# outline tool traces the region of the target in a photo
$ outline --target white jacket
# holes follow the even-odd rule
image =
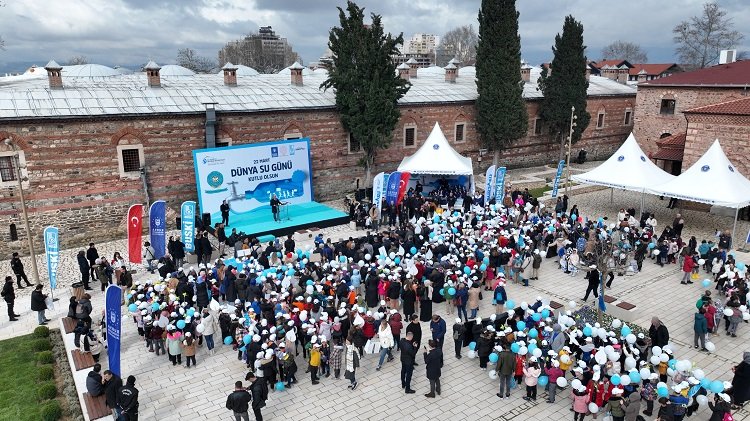
[[[377,333],[381,348],[390,348],[394,346],[394,340],[392,332],[390,326],[386,323],[386,328],[382,329],[378,328],[378,332]]]
[[[203,335],[210,335],[214,334],[215,330],[215,323],[213,315],[209,314],[209,315],[203,318],[201,322],[202,325],[204,326]]]

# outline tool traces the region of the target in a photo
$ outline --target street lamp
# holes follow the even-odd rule
[[[12,149],[14,153],[13,157],[15,161],[17,186],[19,193],[27,238],[33,274],[32,273],[35,284],[39,284],[40,283],[35,252],[33,242],[29,221],[27,209],[23,191],[22,182],[28,180],[23,178],[19,152],[16,145],[10,138],[4,140],[4,144]]]
[[[566,172],[565,195],[567,196],[569,192],[570,176],[570,165],[571,145],[572,141],[573,131],[576,126],[577,115],[575,115],[575,106],[571,106],[571,121],[569,130],[569,134],[567,138],[567,149],[566,168]]]

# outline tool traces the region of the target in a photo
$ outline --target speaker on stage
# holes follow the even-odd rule
[[[204,229],[208,227],[211,227],[211,214],[209,213],[202,213],[202,223],[204,227]]]

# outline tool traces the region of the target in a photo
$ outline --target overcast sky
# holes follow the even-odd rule
[[[0,52],[0,71],[23,70],[15,67],[30,63],[42,65],[53,58],[62,63],[74,55],[84,55],[92,62],[111,65],[135,65],[152,59],[161,64],[173,63],[178,48],[190,47],[213,59],[223,44],[268,24],[290,41],[306,63],[316,60],[326,49],[329,28],[338,22],[337,5],[345,5],[344,1],[328,0],[3,0],[6,4],[0,11],[0,34],[6,42],[6,50]],[[618,39],[639,43],[647,52],[651,62],[675,62],[671,30],[677,23],[701,12],[703,0],[632,0],[619,2],[596,0],[518,0],[523,58],[534,64],[550,60],[554,35],[560,31],[565,15],[572,14],[583,23],[588,58],[598,60],[602,46]],[[476,23],[480,0],[359,0],[359,4],[382,16],[387,31],[397,34],[402,31],[407,39],[414,33],[432,33],[439,35],[456,26]],[[720,4],[733,16],[736,28],[746,33],[741,50],[750,50],[750,8],[745,0],[720,0]]]

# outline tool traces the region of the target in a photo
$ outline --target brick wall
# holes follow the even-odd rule
[[[640,145],[646,153],[653,153],[657,151],[656,141],[664,134],[676,134],[687,131],[687,123],[683,114],[684,110],[716,103],[740,96],[743,90],[736,88],[708,88],[686,87],[663,87],[639,85],[636,98],[635,115],[635,128],[634,133]],[[675,99],[675,113],[671,115],[660,115],[661,99]],[[684,164],[682,168],[687,168]]]
[[[744,177],[750,178],[750,162],[744,158],[750,148],[750,116],[740,116],[697,114],[691,114],[687,115],[688,121],[686,144],[683,165],[683,169],[687,169],[699,159],[713,143],[718,138],[725,153]]]
[[[204,115],[156,115],[147,117],[86,119],[41,119],[33,121],[3,122],[0,126],[0,139],[11,137],[24,151],[30,184],[26,198],[37,249],[42,249],[41,232],[47,224],[60,227],[62,247],[102,241],[125,235],[125,215],[130,204],[147,201],[141,178],[121,178],[118,169],[117,145],[142,145],[145,159],[148,195],[151,200],[162,199],[168,203],[168,226],[173,228],[180,204],[185,200],[197,200],[191,150],[204,148]],[[336,111],[314,110],[244,114],[218,113],[217,141],[236,145],[280,139],[291,133],[310,138],[315,200],[322,201],[341,197],[355,188],[357,179],[364,185],[364,171],[358,164],[361,154],[348,152],[348,134],[343,130]],[[479,161],[478,151],[480,147],[474,122],[475,110],[473,103],[404,107],[390,147],[379,152],[373,173],[394,170],[403,157],[414,153],[424,142],[436,121],[459,153],[472,157],[476,173],[483,173],[493,160],[491,154]],[[593,118],[581,141],[573,147],[573,156],[581,148],[588,149],[591,159],[607,158],[622,142],[633,127],[623,125],[625,108],[634,109],[634,96],[592,98],[587,106]],[[557,162],[560,146],[548,135],[534,136],[534,125],[539,103],[528,101],[529,135],[501,153],[501,162],[510,168]],[[0,196],[0,255],[7,256],[12,251],[24,251],[25,236],[21,219],[20,202],[13,189],[2,189]],[[417,126],[416,146],[405,148],[403,142],[404,125]],[[454,143],[455,123],[464,123],[464,142]],[[604,128],[596,129],[596,116],[599,110],[606,110]],[[12,222],[18,226],[19,241],[10,242],[9,227]]]

